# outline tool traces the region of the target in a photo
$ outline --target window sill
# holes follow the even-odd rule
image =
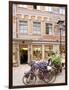
[[[35,35],[40,36],[42,35],[40,34],[36,34],[38,33],[34,34],[35,33],[31,34],[37,36]]]

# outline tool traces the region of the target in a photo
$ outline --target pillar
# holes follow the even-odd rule
[[[53,22],[52,27],[52,35],[56,34],[55,33],[54,28],[55,24]]]
[[[55,44],[57,45],[53,45],[53,51],[58,54],[60,54],[60,52],[59,45]]]
[[[32,32],[32,25],[31,16],[29,16],[28,19],[28,33],[31,34]]]
[[[34,60],[33,59],[32,57],[33,57],[32,47],[32,43],[31,46],[31,55],[30,56],[31,60],[30,61]]]
[[[19,52],[19,44],[17,43],[13,43],[13,66],[19,66],[20,65],[20,61]]]
[[[45,26],[44,17],[42,17],[41,24],[41,33],[42,35],[45,34]]]
[[[28,48],[28,64],[31,60],[31,45],[29,43]]]
[[[42,44],[42,60],[44,60],[44,44]]]
[[[17,46],[17,50],[18,62],[18,67],[20,64],[20,57],[19,53],[20,49],[19,46],[19,42]]]

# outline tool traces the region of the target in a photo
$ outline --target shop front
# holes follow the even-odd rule
[[[44,42],[46,43],[43,42],[39,43],[38,42],[34,43],[33,42],[29,43],[22,43],[18,42],[17,44],[13,44],[13,63],[14,67],[16,64],[17,66],[29,63],[31,61],[42,61],[40,60],[44,61],[42,60],[48,60],[49,55],[53,52],[57,53],[56,52],[59,54],[60,52],[60,47],[58,46],[60,46],[57,42],[57,44],[52,43],[54,42],[51,43],[47,42],[49,43]]]

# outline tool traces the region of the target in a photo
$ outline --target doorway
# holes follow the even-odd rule
[[[24,47],[26,48],[21,48],[20,51],[20,64],[27,64],[28,62],[28,48]]]

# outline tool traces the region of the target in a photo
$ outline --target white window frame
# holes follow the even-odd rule
[[[53,11],[51,6],[45,6],[45,11],[52,12]]]
[[[28,21],[19,21],[19,31],[20,31],[20,33],[27,34],[28,33]],[[22,22],[21,24],[20,22]],[[20,26],[22,24],[22,26]],[[25,25],[24,24],[25,24]],[[26,24],[27,24],[27,25]],[[24,26],[23,26],[24,25]]]
[[[52,7],[49,6],[48,9],[48,11],[52,12]]]
[[[27,8],[27,5],[18,5],[18,7]]]
[[[41,34],[41,22],[37,22],[35,21],[33,22],[33,34]],[[39,26],[37,25],[36,24],[34,25],[34,23],[39,23],[40,25]],[[34,26],[36,26],[35,28]],[[39,26],[40,26],[40,27]],[[39,28],[38,27],[39,27]]]
[[[52,33],[52,24],[51,23],[45,23],[46,27],[45,28],[46,28],[46,30],[47,30],[47,27],[49,28],[49,34],[48,35],[52,35],[53,33]],[[47,34],[47,31],[46,31],[46,34]],[[50,24],[51,26],[49,26]],[[48,26],[47,25],[48,24]],[[49,26],[49,27],[48,26]]]
[[[61,36],[65,36],[65,30],[61,30]]]
[[[40,6],[37,6],[37,10],[40,10]]]
[[[59,13],[61,14],[65,14],[65,8],[64,10],[61,6],[61,8],[59,8]]]

